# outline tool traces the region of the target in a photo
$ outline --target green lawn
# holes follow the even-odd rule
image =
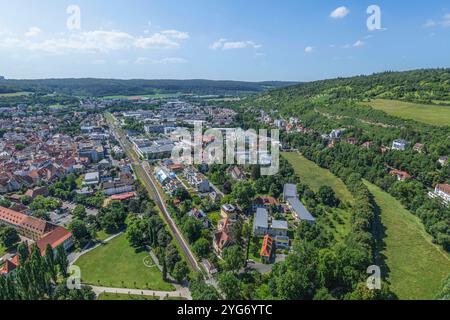
[[[4,246],[0,244],[0,257],[4,255],[5,254],[7,250]]]
[[[170,291],[175,290],[173,286],[163,281],[162,275],[156,266],[149,268],[144,265],[143,260],[148,255],[147,252],[142,252],[136,253],[135,249],[130,246],[124,234],[82,256],[75,264],[81,268],[82,279],[83,283],[102,286],[122,288],[143,289],[166,291]]]
[[[97,240],[102,241],[106,240],[107,239],[113,235],[107,233],[103,230],[102,230],[98,232],[97,233]]]
[[[217,211],[208,214],[208,218],[209,218],[214,228],[217,228],[218,222],[222,219],[219,211]]]
[[[156,296],[150,296],[136,295],[130,294],[110,293],[102,293],[98,296],[97,300],[105,300],[114,301],[121,300],[119,301],[132,300],[160,300],[160,297]]]
[[[377,99],[369,103],[372,108],[383,111],[391,115],[398,117],[417,121],[439,126],[450,126],[450,106],[442,106],[422,104],[405,102],[393,100]]]
[[[294,168],[295,172],[301,179],[301,182],[311,187],[314,192],[317,192],[321,186],[328,186],[332,187],[339,199],[344,202],[353,202],[353,197],[343,182],[329,171],[318,166],[304,157],[297,153],[282,153],[282,156],[289,161]]]
[[[433,299],[440,286],[445,278],[450,272],[450,256],[439,247],[431,243],[431,236],[426,233],[423,225],[418,218],[405,209],[398,201],[379,188],[367,182],[366,183],[381,211],[381,218],[384,229],[384,248],[381,253],[385,258],[385,262],[389,271],[388,280],[390,282],[392,291],[401,299]]]

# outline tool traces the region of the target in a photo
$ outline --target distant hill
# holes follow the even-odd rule
[[[402,72],[389,72],[379,73],[367,76],[358,76],[347,78],[341,78],[303,83],[283,89],[273,91],[261,97],[262,100],[271,101],[275,103],[279,103],[283,101],[290,100],[295,97],[312,98],[348,99],[363,100],[379,98],[434,104],[450,104],[450,69],[427,69]]]
[[[259,82],[227,81],[197,80],[129,80],[102,79],[87,78],[85,79],[53,79],[31,80],[0,80],[0,93],[29,92],[60,93],[83,96],[94,96],[99,97],[113,95],[147,95],[161,93],[190,93],[198,95],[237,95],[253,93],[261,93],[270,90],[297,84],[294,82],[279,82],[275,81]]]

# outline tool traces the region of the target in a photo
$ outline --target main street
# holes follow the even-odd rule
[[[193,271],[197,272],[201,272],[201,269],[195,257],[186,241],[173,220],[168,211],[163,198],[159,192],[151,176],[151,169],[147,161],[142,161],[134,151],[129,141],[122,134],[120,129],[116,124],[112,115],[109,115],[108,123],[116,138],[118,140],[127,156],[133,161],[133,168],[136,175],[144,185],[146,189],[151,196],[158,207],[164,220],[169,227],[177,242],[184,254]]]

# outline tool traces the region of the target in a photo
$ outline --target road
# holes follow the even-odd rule
[[[94,292],[97,296],[102,293],[125,294],[129,294],[141,296],[157,296],[163,298],[167,297],[180,298],[184,298],[188,300],[193,300],[188,289],[181,287],[174,291],[161,291],[143,290],[123,288],[113,288],[105,287],[91,286]]]
[[[156,186],[150,174],[151,170],[149,164],[145,161],[141,161],[133,149],[130,142],[123,136],[117,126],[109,120],[110,127],[113,131],[116,138],[120,143],[122,148],[129,158],[134,162],[133,166],[135,173],[144,185],[158,207],[164,220],[171,230],[175,238],[194,272],[200,272],[202,271],[196,259],[189,246],[170,215],[163,199]]]

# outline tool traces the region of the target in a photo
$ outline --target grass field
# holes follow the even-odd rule
[[[162,275],[156,266],[149,268],[144,265],[143,259],[148,256],[147,252],[142,252],[136,253],[135,249],[130,246],[124,234],[82,256],[75,264],[81,268],[82,279],[83,283],[102,286],[122,288],[144,289],[164,291],[170,291],[175,290],[173,286],[163,281]]]
[[[0,98],[3,97],[7,98],[8,97],[15,97],[27,95],[32,94],[29,92],[18,92],[14,93],[0,93]]]
[[[433,299],[442,282],[450,272],[450,256],[437,246],[431,243],[431,236],[426,233],[423,225],[418,218],[405,209],[398,201],[379,188],[367,182],[366,183],[370,191],[375,196],[375,201],[380,209],[382,223],[384,227],[384,248],[381,253],[385,258],[385,262],[389,271],[388,280],[390,282],[392,291],[401,299]]]
[[[339,199],[344,202],[353,202],[353,197],[343,182],[329,171],[318,166],[304,157],[297,153],[282,153],[282,156],[290,162],[296,173],[301,179],[303,183],[310,186],[314,192],[317,192],[321,186],[328,186],[332,187]]]
[[[119,301],[134,300],[160,300],[160,297],[156,296],[152,296],[134,295],[130,294],[110,293],[102,293],[98,296],[97,300],[103,300],[116,301],[121,300]]]
[[[372,108],[383,111],[393,116],[417,121],[433,125],[442,126],[450,126],[450,106],[442,106],[422,104],[405,102],[392,100],[376,99],[369,103]]]

